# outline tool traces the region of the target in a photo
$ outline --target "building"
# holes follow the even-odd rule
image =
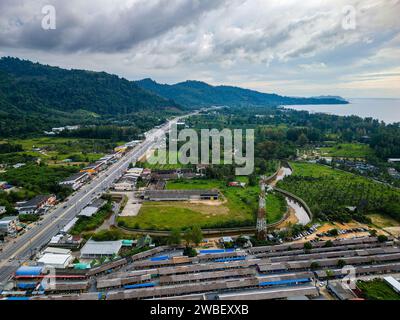
[[[66,255],[71,254],[71,250],[69,249],[58,248],[52,247],[48,247],[41,253],[46,254],[61,254]]]
[[[0,206],[0,215],[4,214],[6,211],[6,207],[4,206]]]
[[[85,172],[89,174],[96,174],[102,171],[107,168],[107,161],[98,161],[82,169],[80,172],[83,173]]]
[[[388,174],[392,177],[396,179],[400,179],[400,173],[394,168],[388,168]]]
[[[389,158],[388,161],[390,163],[400,162],[400,158]]]
[[[19,214],[44,214],[50,206],[53,206],[56,202],[56,196],[54,195],[39,195],[25,202],[21,202],[17,203],[16,209],[17,209]]]
[[[399,294],[400,294],[400,282],[396,280],[396,279],[391,276],[387,277],[384,277],[384,281],[395,291]]]
[[[73,258],[71,254],[62,254],[46,253],[38,260],[38,264],[43,266],[48,267],[63,269],[67,268],[71,263],[73,260]]]
[[[16,270],[15,275],[17,277],[25,277],[32,278],[39,277],[41,274],[42,276],[43,268],[44,270],[43,266],[21,266]]]
[[[134,190],[136,186],[137,178],[135,177],[127,176],[123,176],[118,182],[114,184],[114,189],[118,191],[132,191]]]
[[[11,217],[4,217],[1,219],[0,220],[0,234],[7,235],[15,235],[17,231],[17,227],[18,217],[14,216],[9,216]]]
[[[226,236],[221,238],[220,239],[220,243],[224,243],[222,244],[228,243],[232,243],[235,241],[231,238],[233,237]]]
[[[22,167],[26,165],[25,163],[18,163],[14,165],[13,164],[13,168],[17,169]]]
[[[144,170],[143,168],[132,168],[127,170],[127,174],[130,174],[137,177],[140,177]]]
[[[101,208],[105,205],[107,201],[101,198],[95,200],[81,211],[78,215],[79,216],[91,217],[92,216],[98,212],[100,208]]]
[[[352,290],[343,286],[341,282],[330,282],[328,286],[327,287],[328,291],[335,297],[340,300],[352,300],[358,297],[353,293],[353,291]]]
[[[218,200],[219,196],[219,190],[149,190],[144,192],[143,198],[144,200],[153,201],[179,201],[200,200]]]
[[[122,245],[122,241],[111,241],[97,242],[90,239],[84,246],[81,250],[81,254],[80,257],[85,259],[89,259],[105,257],[110,257],[118,255],[118,254],[121,249]]]
[[[112,155],[107,155],[99,159],[99,161],[103,161],[107,163],[108,164],[115,162],[116,158],[115,154],[110,154]]]
[[[126,152],[127,150],[127,146],[123,145],[124,146],[119,146],[115,148],[114,147],[114,152],[122,154]]]
[[[149,247],[153,244],[152,239],[149,235],[147,235],[138,239],[137,244],[137,248]]]
[[[73,189],[73,190],[77,190],[82,187],[82,185],[90,179],[90,175],[86,172],[80,172],[71,176],[65,180],[59,183],[61,185],[67,186]]]

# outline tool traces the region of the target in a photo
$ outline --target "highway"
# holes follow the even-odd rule
[[[165,134],[169,129],[171,125],[181,119],[196,113],[173,119],[158,129],[153,129],[147,133],[146,139],[136,146],[121,159],[109,167],[90,182],[86,184],[63,202],[59,204],[50,212],[34,227],[24,233],[6,246],[0,254],[0,287],[16,270],[22,263],[46,246],[53,236],[54,236],[86,206],[93,200],[109,188],[117,180],[121,177],[128,168],[130,162],[134,163],[157,143],[157,139]]]

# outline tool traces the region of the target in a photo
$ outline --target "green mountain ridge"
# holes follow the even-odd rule
[[[47,130],[53,126],[73,124],[83,124],[116,119],[120,120],[133,119],[138,116],[143,117],[154,117],[156,110],[159,116],[170,113],[174,114],[182,112],[183,108],[174,102],[142,89],[133,82],[104,72],[96,72],[80,70],[67,70],[15,58],[6,57],[0,59],[0,136],[10,136],[18,134]]]
[[[328,96],[314,97],[308,98],[279,96],[281,95],[263,93],[253,90],[230,86],[213,86],[203,82],[191,80],[171,85],[165,84],[160,84],[151,79],[147,78],[135,82],[142,88],[155,93],[165,98],[172,99],[183,106],[192,108],[218,105],[223,106],[270,106],[304,104],[347,104],[347,101],[340,97],[332,97]]]

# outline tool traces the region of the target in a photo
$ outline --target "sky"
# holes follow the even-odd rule
[[[225,84],[239,86],[264,92],[295,96],[340,95],[347,98],[364,97],[400,98],[400,0],[336,0],[326,1],[302,0],[69,0],[0,0],[0,56],[14,56],[46,64],[69,68],[109,72],[131,80],[150,78],[162,83],[175,83],[187,80],[199,80],[215,85]],[[55,15],[49,15],[48,4],[54,8]]]

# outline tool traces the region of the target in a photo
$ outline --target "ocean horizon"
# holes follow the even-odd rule
[[[289,109],[308,111],[312,113],[321,113],[332,114],[342,116],[348,116],[355,115],[364,118],[368,118],[368,117],[382,121],[388,124],[400,122],[400,98],[346,98],[351,103],[347,104],[315,105],[285,105],[282,107]]]

